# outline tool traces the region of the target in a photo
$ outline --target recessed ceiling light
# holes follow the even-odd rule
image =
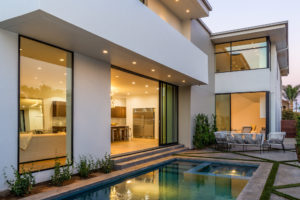
[[[62,58],[60,59],[58,60],[62,62],[65,60]]]
[[[24,104],[23,106],[22,104],[22,108],[25,108]]]
[[[159,90],[158,86],[156,89]]]
[[[138,63],[135,61],[133,61],[132,64],[135,65]]]
[[[170,78],[171,76],[169,73],[168,77]]]
[[[35,80],[39,79],[37,78],[39,77],[34,77]]]
[[[179,2],[179,0],[175,0],[175,2]]]
[[[42,67],[37,67],[37,70],[42,70]]]
[[[148,94],[148,91],[145,91],[145,94]]]
[[[132,84],[135,85],[136,84],[133,80]]]
[[[186,9],[186,13],[190,13],[190,10],[188,9]]]
[[[119,78],[118,74],[117,76],[116,74],[115,78]]]
[[[59,81],[60,84],[63,84],[63,81]]]
[[[21,48],[18,50],[22,51],[24,49]]]
[[[128,95],[130,95],[129,91],[127,94]]]
[[[109,52],[107,50],[103,50],[102,52],[103,54],[107,54]]]
[[[155,72],[155,69],[151,69],[152,72]]]
[[[67,74],[68,73],[64,73],[65,77]]]
[[[148,86],[150,85],[145,85],[146,88],[150,87]]]
[[[183,80],[181,81],[184,83],[187,81]]]

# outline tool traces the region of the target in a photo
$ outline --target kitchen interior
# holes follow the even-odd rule
[[[152,80],[113,68],[111,70],[111,145],[111,155],[137,151],[158,146],[159,128],[158,120],[159,120],[159,82]]]

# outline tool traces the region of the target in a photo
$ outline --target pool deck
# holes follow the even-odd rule
[[[99,186],[100,185],[109,183],[125,177],[157,167],[159,165],[178,160],[203,161],[211,161],[248,164],[259,164],[258,168],[243,190],[240,194],[237,199],[242,200],[248,199],[255,200],[259,200],[274,162],[280,163],[273,187],[276,193],[271,194],[271,199],[285,199],[281,194],[285,194],[296,198],[300,198],[300,164],[296,162],[296,154],[292,148],[291,144],[286,152],[279,150],[266,151],[261,153],[256,149],[252,149],[244,152],[239,151],[238,148],[236,152],[223,152],[208,148],[203,150],[188,150],[178,154],[138,165],[128,168],[110,173],[87,179],[81,180],[72,184],[60,187],[54,187],[45,192],[44,192],[30,196],[22,199],[29,200],[52,199],[69,194],[76,194],[80,191]],[[290,184],[296,184],[291,187]]]

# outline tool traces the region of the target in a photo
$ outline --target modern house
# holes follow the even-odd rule
[[[144,1],[134,0],[71,1],[45,0],[11,0],[0,2],[0,136],[0,170],[5,169],[9,177],[12,176],[11,165],[20,170],[32,169],[38,182],[49,180],[55,159],[64,164],[69,160],[76,163],[80,155],[90,155],[101,159],[107,152],[115,156],[173,145],[181,144],[188,148],[193,148],[194,117],[198,113],[216,114],[218,130],[233,130],[239,132],[245,127],[251,127],[252,132],[260,132],[279,131],[281,116],[281,77],[289,74],[288,51],[288,22],[282,22],[218,33],[212,33],[200,18],[207,17],[212,9],[207,0],[148,0]],[[6,190],[5,177],[0,173],[0,191]]]

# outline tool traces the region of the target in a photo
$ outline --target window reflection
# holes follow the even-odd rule
[[[259,49],[255,49],[239,51],[232,52],[232,71],[236,71],[253,69],[266,68],[267,66],[267,61],[266,48],[261,48]]]
[[[29,170],[39,170],[53,167],[56,159],[62,163],[60,164],[65,164],[67,159],[71,159],[71,126],[72,106],[71,102],[72,90],[72,79],[71,75],[72,65],[72,54],[69,52],[35,41],[21,36],[20,41],[20,100],[19,123],[19,159],[20,169]]]

